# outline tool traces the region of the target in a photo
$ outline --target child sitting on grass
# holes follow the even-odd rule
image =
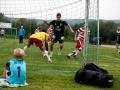
[[[24,54],[24,50],[20,49],[21,48],[16,48],[14,51],[13,56],[14,58],[9,60],[6,64],[5,70],[4,70],[3,74],[3,78],[0,79],[0,84],[1,88],[3,86],[13,87],[24,86],[28,85],[26,82],[26,63],[24,59],[23,60]]]

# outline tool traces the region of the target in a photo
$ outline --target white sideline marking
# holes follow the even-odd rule
[[[120,61],[120,59],[112,56],[104,55],[99,55],[102,56],[113,59],[115,59]]]
[[[44,72],[59,72],[68,73],[72,73],[77,71],[70,71],[58,70],[29,70],[31,71]]]
[[[114,45],[100,45],[103,47],[112,48],[116,48],[116,46]]]

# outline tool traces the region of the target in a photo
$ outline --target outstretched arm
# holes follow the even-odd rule
[[[44,23],[49,26],[51,24],[49,23],[48,23],[45,19]]]
[[[78,31],[76,31],[74,39],[76,42],[78,35]]]
[[[49,51],[48,50],[48,39],[46,35],[45,37],[45,50]]]
[[[70,25],[69,23],[68,26],[71,32],[74,33],[74,32],[71,26]]]
[[[3,78],[7,78],[8,75],[9,77],[10,71],[9,73],[10,69],[10,63],[8,62],[7,61],[6,66],[3,72]]]

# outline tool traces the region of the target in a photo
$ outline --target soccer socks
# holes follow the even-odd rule
[[[26,46],[23,48],[24,52],[27,48],[27,46]]]
[[[61,55],[61,50],[59,48],[58,53],[58,55]]]
[[[63,46],[60,46],[60,52],[63,48]]]
[[[120,46],[117,46],[117,50],[119,54],[120,52]]]
[[[73,55],[77,55],[80,51],[81,50],[76,50],[75,54]]]
[[[117,46],[117,50],[119,54],[120,52],[120,46]]]
[[[45,50],[44,53],[50,63],[52,63],[50,56],[48,55],[48,51]]]
[[[60,49],[58,51],[58,55],[61,55],[61,52],[63,48],[63,46],[60,46]]]

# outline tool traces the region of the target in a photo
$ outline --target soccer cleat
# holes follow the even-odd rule
[[[70,57],[71,56],[67,55],[67,58],[70,59]]]
[[[48,60],[51,64],[52,62],[52,61],[49,56]]]
[[[69,53],[67,56],[68,59],[72,58],[76,58],[76,56],[75,52],[71,52],[73,53]]]
[[[77,55],[75,54],[74,53],[73,58],[76,58]]]

